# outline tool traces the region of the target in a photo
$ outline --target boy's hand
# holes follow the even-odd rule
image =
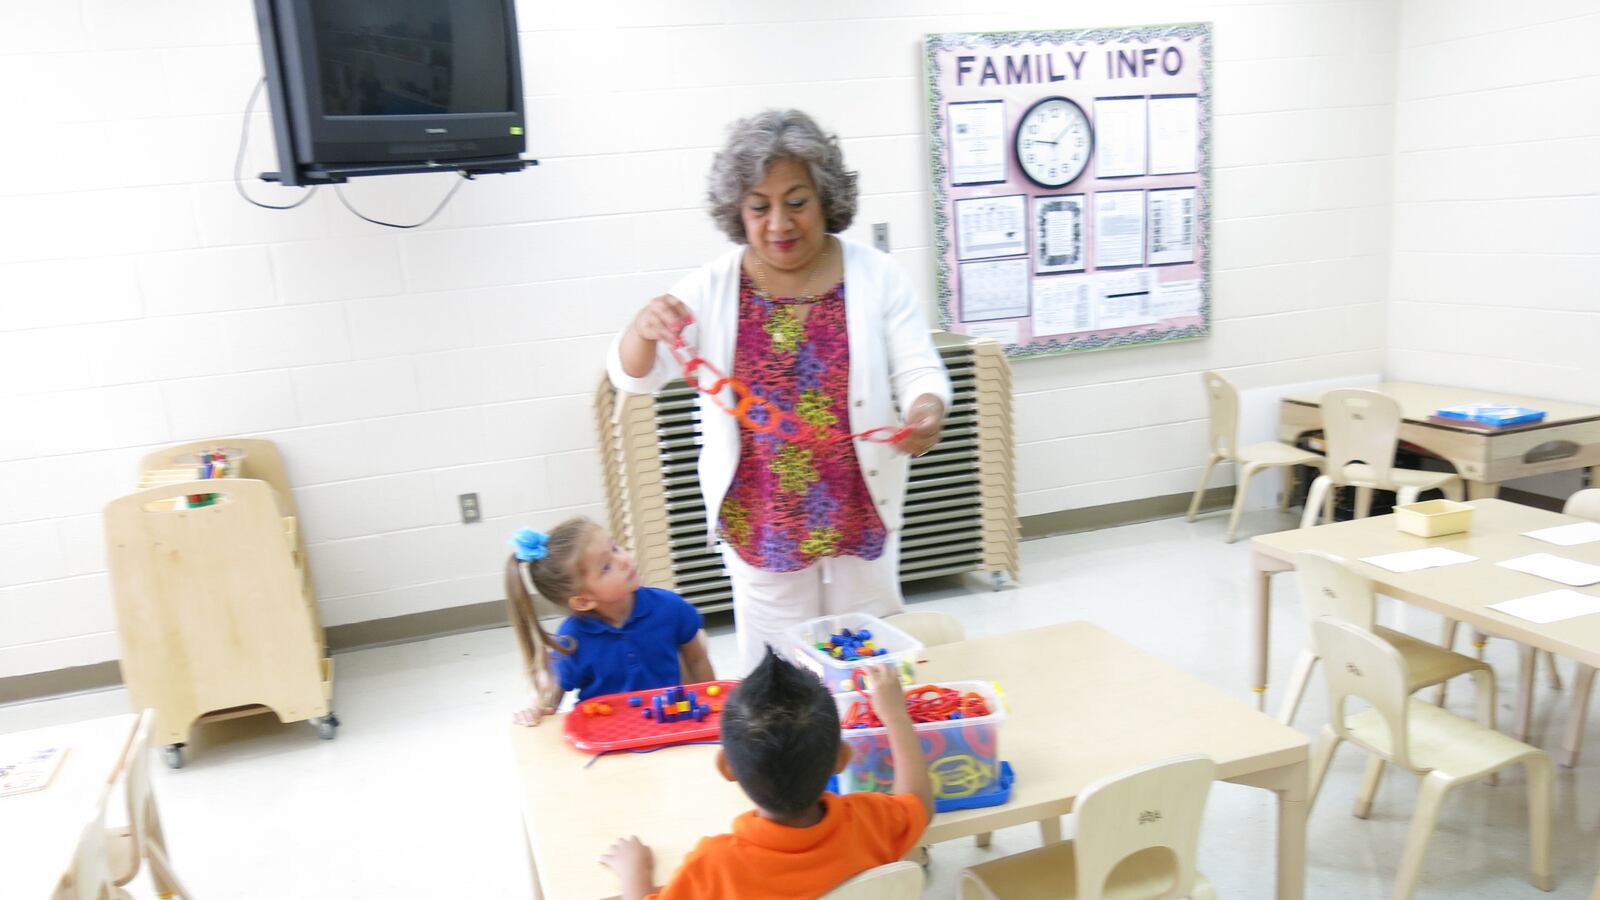
[[[513,717],[514,723],[526,727],[538,726],[543,716],[554,715],[555,709],[547,707],[541,707],[536,704],[515,713]]]
[[[612,870],[620,879],[623,898],[641,897],[650,891],[653,873],[653,853],[636,835],[617,840],[600,858],[601,864]]]
[[[909,720],[904,694],[896,667],[884,664],[875,664],[864,667],[864,674],[873,707],[880,719],[887,722],[892,716]]]

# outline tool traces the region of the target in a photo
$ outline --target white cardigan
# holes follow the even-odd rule
[[[905,404],[926,393],[939,397],[948,411],[952,398],[950,382],[910,282],[888,254],[841,238],[850,360],[849,397],[849,427],[852,433],[900,424],[894,398]],[[694,322],[683,335],[702,357],[730,376],[739,324],[738,291],[743,246],[738,246],[681,279],[669,292],[692,310]],[[697,469],[706,506],[708,534],[715,535],[721,506],[738,464],[740,442],[737,419],[708,402],[703,394],[698,397],[704,439]],[[900,530],[909,458],[889,445],[856,439],[853,444],[866,484],[887,530]],[[621,366],[620,345],[624,330],[612,341],[607,365],[611,383],[619,390],[639,394],[653,393],[682,373],[666,341],[660,341],[653,369],[638,379],[627,374]],[[726,390],[723,401],[731,404],[732,390]]]

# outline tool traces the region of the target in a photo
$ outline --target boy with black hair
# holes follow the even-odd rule
[[[700,898],[736,898],[740,900],[816,898],[865,870],[900,859],[916,845],[934,811],[931,783],[896,673],[887,666],[870,666],[865,670],[873,706],[884,725],[896,765],[893,794],[862,792],[840,796],[824,791],[829,777],[847,767],[851,751],[843,742],[835,701],[817,678],[778,657],[769,647],[763,661],[730,695],[723,710],[717,767],[726,779],[735,780],[758,807],[734,820],[732,833],[702,839],[666,886],[651,894],[653,856],[636,836],[617,841],[600,860],[622,879],[622,900]]]

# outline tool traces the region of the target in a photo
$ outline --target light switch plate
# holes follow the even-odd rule
[[[889,234],[889,227],[887,223],[875,223],[872,227],[873,244],[875,248],[886,253],[890,251]]]
[[[477,493],[467,493],[459,495],[458,499],[463,523],[469,524],[481,521],[481,510]]]

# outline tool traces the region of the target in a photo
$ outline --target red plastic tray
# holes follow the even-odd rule
[[[658,747],[693,741],[717,740],[720,728],[720,711],[712,711],[701,721],[690,719],[664,723],[642,717],[642,710],[653,707],[653,698],[668,689],[663,688],[595,697],[580,702],[579,706],[594,703],[608,703],[614,711],[609,715],[586,715],[577,707],[565,715],[564,734],[574,747],[584,752],[597,753]],[[715,681],[682,686],[697,693],[700,701],[724,702],[729,692],[737,685],[738,681]],[[704,689],[713,684],[722,687],[719,696],[708,699]],[[643,705],[636,707],[629,705],[630,697],[639,697]]]

